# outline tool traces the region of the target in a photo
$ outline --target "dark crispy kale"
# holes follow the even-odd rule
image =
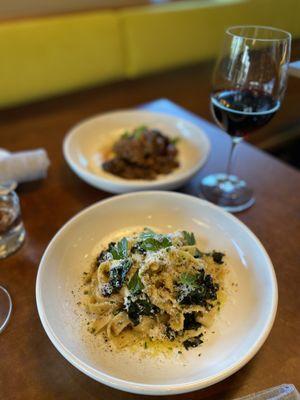
[[[110,269],[109,274],[109,282],[102,287],[102,295],[108,297],[106,296],[110,296],[112,293],[116,293],[119,292],[125,281],[126,276],[133,262],[129,259],[124,259],[126,260],[121,260],[120,263]]]
[[[147,255],[145,254],[147,253],[145,249],[141,247],[141,243],[139,241],[138,243],[134,244],[131,249],[131,253],[135,254],[136,253],[143,255]]]
[[[203,253],[197,248],[196,248],[193,256],[197,259],[202,257],[204,253]]]
[[[183,342],[183,344],[186,350],[189,350],[189,348],[194,348],[198,346],[203,343],[203,340],[200,338],[203,336],[202,332],[201,334],[195,337],[188,339]]]
[[[109,260],[111,258],[111,254],[106,250],[102,250],[98,256],[96,262],[97,267],[103,262]]]
[[[211,255],[212,255],[214,262],[218,264],[222,264],[224,263],[223,258],[225,255],[225,254],[221,252],[213,251]]]
[[[210,310],[211,306],[210,301],[213,301],[217,299],[217,292],[219,288],[218,284],[214,283],[212,278],[209,274],[205,275],[205,271],[202,269],[196,274],[182,274],[179,282],[177,285],[177,300],[179,304],[184,305],[199,305],[204,307]]]
[[[158,307],[152,304],[149,298],[145,293],[141,293],[140,295],[136,296],[128,296],[126,300],[125,309],[127,312],[129,318],[133,323],[134,325],[138,325],[140,322],[141,316],[153,316],[159,312],[160,310]]]
[[[170,341],[174,341],[176,337],[177,333],[177,332],[172,329],[168,324],[166,327],[166,328],[165,332],[166,336]]]
[[[197,322],[195,316],[196,318],[196,316],[195,312],[191,312],[193,313],[188,313],[184,315],[184,330],[195,330],[201,327],[201,323]]]

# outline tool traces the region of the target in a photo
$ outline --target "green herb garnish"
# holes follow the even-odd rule
[[[164,248],[170,247],[172,244],[172,242],[165,236],[161,235],[157,235],[154,237],[150,237],[146,239],[141,242],[141,247],[146,251],[157,251]]]
[[[180,137],[174,137],[176,138],[171,138],[170,141],[171,144],[175,145],[180,141]]]
[[[188,273],[183,273],[180,277],[180,283],[184,285],[186,285],[190,287],[196,287],[198,286],[197,281],[198,277],[199,276]]]
[[[133,137],[137,139],[139,139],[142,133],[146,130],[147,130],[147,127],[143,125],[139,127],[137,127],[137,128],[133,130]]]
[[[128,286],[128,288],[131,293],[131,294],[136,295],[140,293],[144,287],[144,286],[139,275],[138,270],[137,270],[130,280],[127,286]]]
[[[128,139],[130,136],[130,132],[128,131],[126,131],[122,134],[121,138],[124,139]]]
[[[139,238],[143,240],[148,238],[150,237],[152,238],[158,235],[155,232],[149,228],[144,228],[144,230],[139,236]]]
[[[117,260],[121,259],[125,259],[128,255],[128,242],[126,238],[124,236],[117,244],[111,243],[110,242],[108,250],[112,255],[113,259]]]
[[[139,239],[142,240],[138,243],[140,247],[146,251],[157,251],[163,248],[166,248],[171,246],[172,244],[171,240],[166,236],[164,235],[155,233],[155,232],[148,228],[147,228],[140,234]]]
[[[184,240],[187,245],[194,245],[196,244],[195,237],[193,232],[190,233],[186,231],[183,231]]]

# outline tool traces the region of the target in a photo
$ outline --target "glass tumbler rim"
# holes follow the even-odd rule
[[[291,33],[285,30],[278,28],[270,26],[258,25],[234,25],[228,27],[225,31],[225,33],[231,36],[236,37],[242,38],[246,40],[252,40],[264,42],[276,42],[276,41],[280,42],[291,41],[292,37]],[[253,35],[249,34],[245,35],[241,33],[235,32],[242,29],[253,29],[255,33],[259,31],[257,30],[273,32],[279,34],[278,37],[271,38],[265,37],[257,37]]]

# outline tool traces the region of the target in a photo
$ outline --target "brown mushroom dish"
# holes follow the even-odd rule
[[[136,128],[133,132],[125,132],[114,144],[112,148],[113,157],[105,161],[101,166],[105,171],[126,179],[137,179],[152,180],[156,179],[158,175],[170,173],[180,165],[177,158],[178,152],[176,145],[177,139],[173,140],[169,138],[158,130],[154,129],[150,129],[144,126]]]

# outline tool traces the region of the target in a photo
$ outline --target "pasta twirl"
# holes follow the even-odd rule
[[[220,295],[225,271],[224,254],[216,251],[205,253],[199,250],[193,233],[182,231],[166,234],[159,234],[145,227],[144,232],[133,234],[117,242],[112,242],[99,254],[90,271],[85,277],[86,291],[87,295],[85,304],[87,312],[93,317],[93,322],[89,328],[92,333],[104,332],[111,342],[127,345],[133,343],[149,341],[156,342],[172,343],[187,349],[197,346],[202,343],[203,330],[212,324],[216,312],[220,304]]]

